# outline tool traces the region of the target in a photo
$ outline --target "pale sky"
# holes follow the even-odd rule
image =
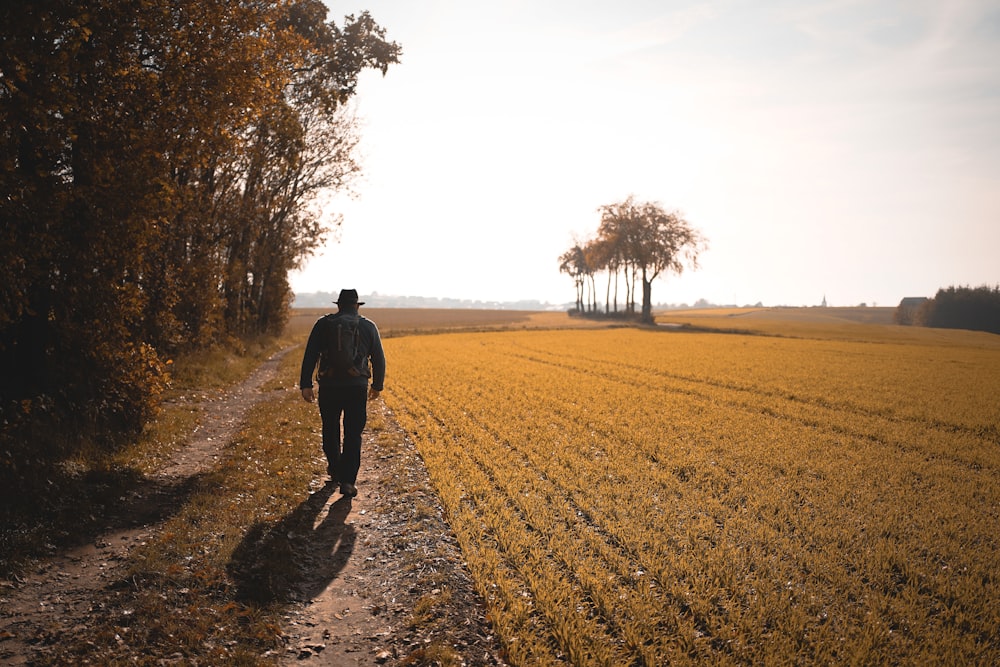
[[[558,271],[558,256],[599,227],[598,207],[632,195],[680,212],[710,240],[697,270],[660,278],[653,286],[653,301],[815,306],[825,296],[831,305],[895,305],[903,296],[932,296],[942,286],[1000,284],[1000,4],[996,0],[802,1],[731,2],[597,1],[326,0],[334,19],[367,9],[403,49],[402,59],[384,78],[377,72],[363,75],[354,107],[360,121],[363,176],[354,186],[358,197],[329,203],[344,218],[339,238],[291,278],[297,292],[333,291],[352,286],[366,293],[504,301],[526,299],[563,303],[574,299],[573,280]]]

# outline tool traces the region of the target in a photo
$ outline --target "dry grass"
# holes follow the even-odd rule
[[[754,307],[750,308],[731,308],[693,309],[666,311],[658,314],[658,319],[666,320],[677,319],[683,321],[689,318],[717,321],[721,319],[760,321],[771,321],[787,323],[845,323],[887,325],[892,324],[895,308],[881,307]]]
[[[420,448],[498,629],[516,664],[834,663],[991,664],[1000,661],[998,551],[1000,488],[1000,338],[965,332],[905,331],[856,324],[846,339],[841,323],[811,325],[809,338],[622,330],[507,332],[393,339],[386,345],[396,374],[387,386],[390,402]]]
[[[902,327],[893,324],[894,308],[857,307],[851,308],[818,308],[767,308],[688,310],[668,311],[657,314],[656,321],[663,326],[682,327],[687,329],[803,338],[851,340],[861,342],[875,340],[888,342],[931,342],[946,344],[955,339],[952,331],[917,327]],[[969,337],[960,332],[957,339],[967,343]],[[979,336],[980,340],[988,340],[988,336]]]
[[[236,342],[228,347],[219,347],[201,351],[179,357],[170,364],[171,383],[168,398],[193,391],[208,392],[229,386],[248,376],[261,362],[279,349],[282,341],[266,338]]]
[[[282,603],[286,601],[297,575],[288,553],[286,534],[293,531],[297,508],[308,500],[311,480],[321,475],[324,463],[314,456],[317,426],[313,407],[303,402],[296,391],[289,389],[281,398],[255,406],[237,437],[225,447],[224,458],[209,472],[191,481],[183,505],[139,548],[132,551],[118,596],[98,613],[98,627],[94,635],[62,647],[57,659],[65,665],[89,660],[107,664],[159,664],[164,657],[216,665],[267,664],[266,651],[279,649]],[[288,354],[282,361],[282,377],[297,375],[297,359]],[[303,451],[314,455],[304,460]]]
[[[161,466],[184,444],[203,415],[197,405],[199,400],[245,377],[268,356],[278,349],[279,340],[257,340],[241,343],[236,350],[215,349],[171,361],[171,385],[156,418],[147,425],[139,437],[121,447],[110,450],[97,445],[69,447],[76,454],[52,468],[45,487],[36,490],[37,500],[23,508],[5,508],[4,525],[0,530],[0,572],[9,576],[30,566],[33,562],[62,548],[88,541],[101,529],[101,520],[149,474]],[[75,434],[66,434],[58,437],[72,438]]]

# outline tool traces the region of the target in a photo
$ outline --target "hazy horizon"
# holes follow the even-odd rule
[[[329,1],[332,19],[367,9],[403,49],[402,62],[386,74],[364,74],[356,101],[365,176],[356,186],[357,198],[339,197],[327,205],[344,216],[340,240],[291,276],[294,291],[355,287],[361,291],[495,301],[573,301],[573,280],[558,271],[558,255],[599,226],[598,207],[634,195],[682,212],[710,240],[699,269],[654,282],[653,302],[815,305],[896,305],[903,296],[932,296],[939,288],[1000,284],[995,252],[1000,240],[1000,6],[982,0],[954,2],[675,2],[666,6],[629,0],[609,8],[596,2],[509,3],[482,5],[446,0],[424,3],[382,0],[353,5]]]
[[[366,307],[382,308],[387,307],[428,307],[420,305],[397,306],[381,304],[411,302],[415,304],[437,302],[441,304],[496,304],[500,305],[533,304],[561,308],[574,306],[574,298],[555,302],[528,297],[517,299],[498,300],[444,296],[428,296],[412,294],[386,294],[375,291],[368,293],[361,292],[360,297],[366,301]],[[755,308],[841,308],[845,309],[866,308],[878,308],[895,309],[899,303],[877,305],[868,303],[848,304],[817,303],[811,304],[765,303],[760,301],[740,303],[715,302],[702,297],[690,302],[670,302],[653,300],[653,308]],[[295,302],[292,306],[310,308],[323,307],[332,304],[337,292],[333,290],[319,290],[295,293]],[[620,298],[617,305],[617,312],[625,311],[625,302]],[[598,301],[598,309],[603,312],[605,307],[603,295]],[[614,302],[610,306],[614,311]],[[441,305],[446,308],[454,306]]]

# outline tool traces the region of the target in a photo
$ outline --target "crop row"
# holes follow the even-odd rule
[[[941,372],[906,372],[914,346],[903,349],[843,342],[807,341],[614,330],[448,335],[391,339],[391,406],[418,445],[510,655],[517,664],[659,664],[706,660],[722,662],[977,662],[1000,657],[992,629],[1000,622],[997,543],[999,495],[995,405],[979,400],[981,390],[1000,394],[996,354],[947,348],[928,360],[968,356],[969,367],[983,370],[947,387],[951,401],[929,402],[926,385],[940,382]],[[896,368],[871,372],[871,355]],[[898,380],[915,375],[921,382],[910,385]]]

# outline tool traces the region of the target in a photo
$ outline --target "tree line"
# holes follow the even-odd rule
[[[966,329],[1000,334],[1000,286],[984,286],[979,287],[955,286],[939,289],[935,297],[925,300],[914,308],[901,303],[894,313],[894,318],[897,324],[943,328]]]
[[[659,202],[640,202],[630,195],[625,200],[599,207],[600,222],[595,236],[588,240],[577,242],[559,257],[559,269],[573,278],[576,292],[575,310],[582,314],[600,314],[597,277],[604,273],[604,314],[619,313],[619,294],[623,292],[622,312],[627,315],[636,315],[636,289],[641,288],[640,320],[652,324],[652,282],[666,273],[681,274],[686,266],[696,268],[699,255],[707,246],[707,240],[678,211],[667,211]]]
[[[321,193],[344,187],[359,168],[354,156],[356,124],[343,107],[356,90],[359,72],[369,67],[385,72],[401,52],[367,12],[328,22],[325,4],[314,0],[41,0],[4,3],[0,11],[0,258],[0,347],[1,471],[8,471],[28,457],[52,455],[31,438],[42,424],[70,432],[113,434],[133,432],[146,422],[165,383],[167,360],[179,353],[282,329],[291,297],[287,273],[321,243],[334,225],[323,221],[316,205]]]

